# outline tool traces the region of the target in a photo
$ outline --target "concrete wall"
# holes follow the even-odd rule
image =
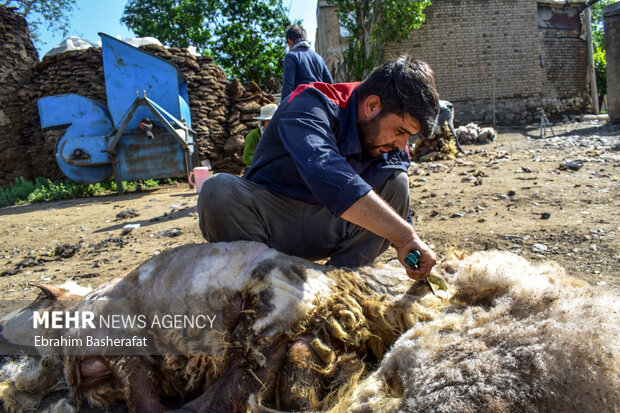
[[[604,13],[605,46],[606,50],[607,70],[607,94],[609,113],[612,120],[616,123],[620,123],[620,2],[606,7],[605,6]]]
[[[326,0],[319,0],[317,4],[317,29],[315,43],[315,51],[322,56],[335,82],[342,82],[346,81],[346,70],[342,56],[347,44],[346,38],[341,36],[340,27],[334,6],[329,5]]]
[[[429,63],[435,72],[437,86],[441,97],[455,103],[456,122],[460,124],[472,121],[487,124],[495,122],[502,124],[532,123],[538,120],[539,108],[543,107],[550,118],[557,118],[563,115],[589,112],[591,103],[587,91],[586,41],[581,38],[581,24],[578,11],[584,1],[524,0],[441,0],[426,9],[426,23],[407,40],[386,45],[383,57],[388,58],[407,52]]]

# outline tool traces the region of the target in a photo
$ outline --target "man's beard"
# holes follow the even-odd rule
[[[379,134],[380,128],[379,123],[384,114],[380,113],[370,120],[359,121],[357,127],[359,136],[363,149],[363,154],[367,157],[376,157],[382,154],[376,149],[384,145],[379,145]]]

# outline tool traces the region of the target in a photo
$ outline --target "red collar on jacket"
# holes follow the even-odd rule
[[[330,100],[337,104],[340,108],[345,108],[350,97],[354,89],[358,87],[362,82],[341,83],[333,84],[318,82],[314,82],[312,83],[299,85],[290,95],[288,101],[289,103],[296,97],[301,94],[304,90],[312,88],[312,89],[316,89],[326,96]]]

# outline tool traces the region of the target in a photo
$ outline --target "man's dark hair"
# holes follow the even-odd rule
[[[293,43],[297,43],[298,41],[302,41],[306,40],[306,31],[300,26],[296,25],[292,25],[287,29],[286,34],[286,39],[289,40],[293,41]]]
[[[433,131],[437,122],[437,118],[439,111],[439,99],[436,89],[432,70],[426,63],[413,58],[409,55],[404,55],[398,58],[389,61],[374,69],[370,75],[357,89],[358,99],[361,100],[371,95],[380,96],[382,112],[386,113],[393,113],[403,117],[407,113],[420,122],[420,133],[427,138]]]

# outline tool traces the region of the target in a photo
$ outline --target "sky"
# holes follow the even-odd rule
[[[119,22],[123,13],[124,7],[128,0],[77,0],[77,6],[73,11],[70,21],[71,29],[68,35],[78,36],[96,44],[99,40],[98,32],[102,32],[115,37],[119,36],[125,38],[135,37],[132,32]],[[306,30],[308,39],[314,49],[314,44],[316,28],[316,10],[317,0],[283,0],[283,5],[290,9],[288,18],[292,21],[299,19],[303,20],[303,26]],[[40,35],[41,41],[36,46],[41,58],[51,49],[63,40],[62,33],[41,31]]]

